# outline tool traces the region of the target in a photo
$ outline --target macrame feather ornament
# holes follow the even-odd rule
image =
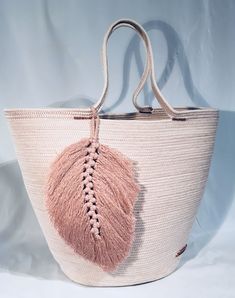
[[[134,236],[135,222],[133,211],[139,188],[135,180],[132,161],[116,150],[99,143],[98,137],[99,123],[99,117],[93,109],[90,138],[83,139],[76,143],[70,145],[63,150],[51,165],[46,188],[46,205],[51,220],[59,234],[74,251],[86,259],[98,265],[108,272],[116,269],[119,264],[125,260],[128,255],[131,248]]]

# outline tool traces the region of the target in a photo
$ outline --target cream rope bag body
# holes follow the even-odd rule
[[[87,285],[100,286],[115,286],[137,284],[162,278],[175,270],[186,247],[187,239],[206,184],[215,138],[218,116],[218,111],[211,108],[174,108],[165,100],[156,83],[151,45],[147,34],[141,26],[132,20],[119,20],[110,27],[104,39],[103,48],[103,56],[105,84],[101,97],[95,105],[86,109],[13,109],[5,110],[14,142],[17,156],[27,191],[36,215],[44,234],[51,252],[65,274],[74,281]],[[133,104],[139,112],[130,114],[110,115],[100,113],[108,90],[108,76],[107,43],[109,37],[114,30],[123,26],[129,27],[137,31],[144,42],[147,58],[144,72],[133,96]],[[162,108],[142,107],[137,103],[137,97],[150,76],[152,91]]]

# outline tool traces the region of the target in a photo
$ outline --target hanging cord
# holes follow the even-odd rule
[[[90,135],[91,141],[99,142],[98,141],[99,127],[100,119],[98,114],[95,108],[93,106],[91,109],[92,113],[91,126],[90,131]]]

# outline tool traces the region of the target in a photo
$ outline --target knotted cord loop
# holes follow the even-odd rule
[[[91,124],[90,135],[91,141],[95,141],[96,142],[98,141],[99,125],[100,121],[99,116],[95,108],[93,107],[91,108],[92,114]]]

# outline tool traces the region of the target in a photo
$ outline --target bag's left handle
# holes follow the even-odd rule
[[[141,78],[139,83],[133,94],[133,102],[137,109],[142,109],[142,111],[150,111],[153,109],[150,107],[139,107],[137,103],[137,98],[148,78],[150,74],[151,68],[151,63],[150,58],[151,52],[150,47],[149,40],[143,29],[135,22],[133,20],[125,19],[120,19],[111,25],[108,30],[104,37],[102,49],[103,72],[104,74],[104,85],[102,93],[100,98],[94,106],[95,109],[98,113],[103,104],[108,91],[109,81],[108,63],[107,46],[108,40],[112,33],[117,29],[121,27],[129,27],[135,30],[139,35],[144,42],[146,53],[146,57],[147,57],[144,71]]]

